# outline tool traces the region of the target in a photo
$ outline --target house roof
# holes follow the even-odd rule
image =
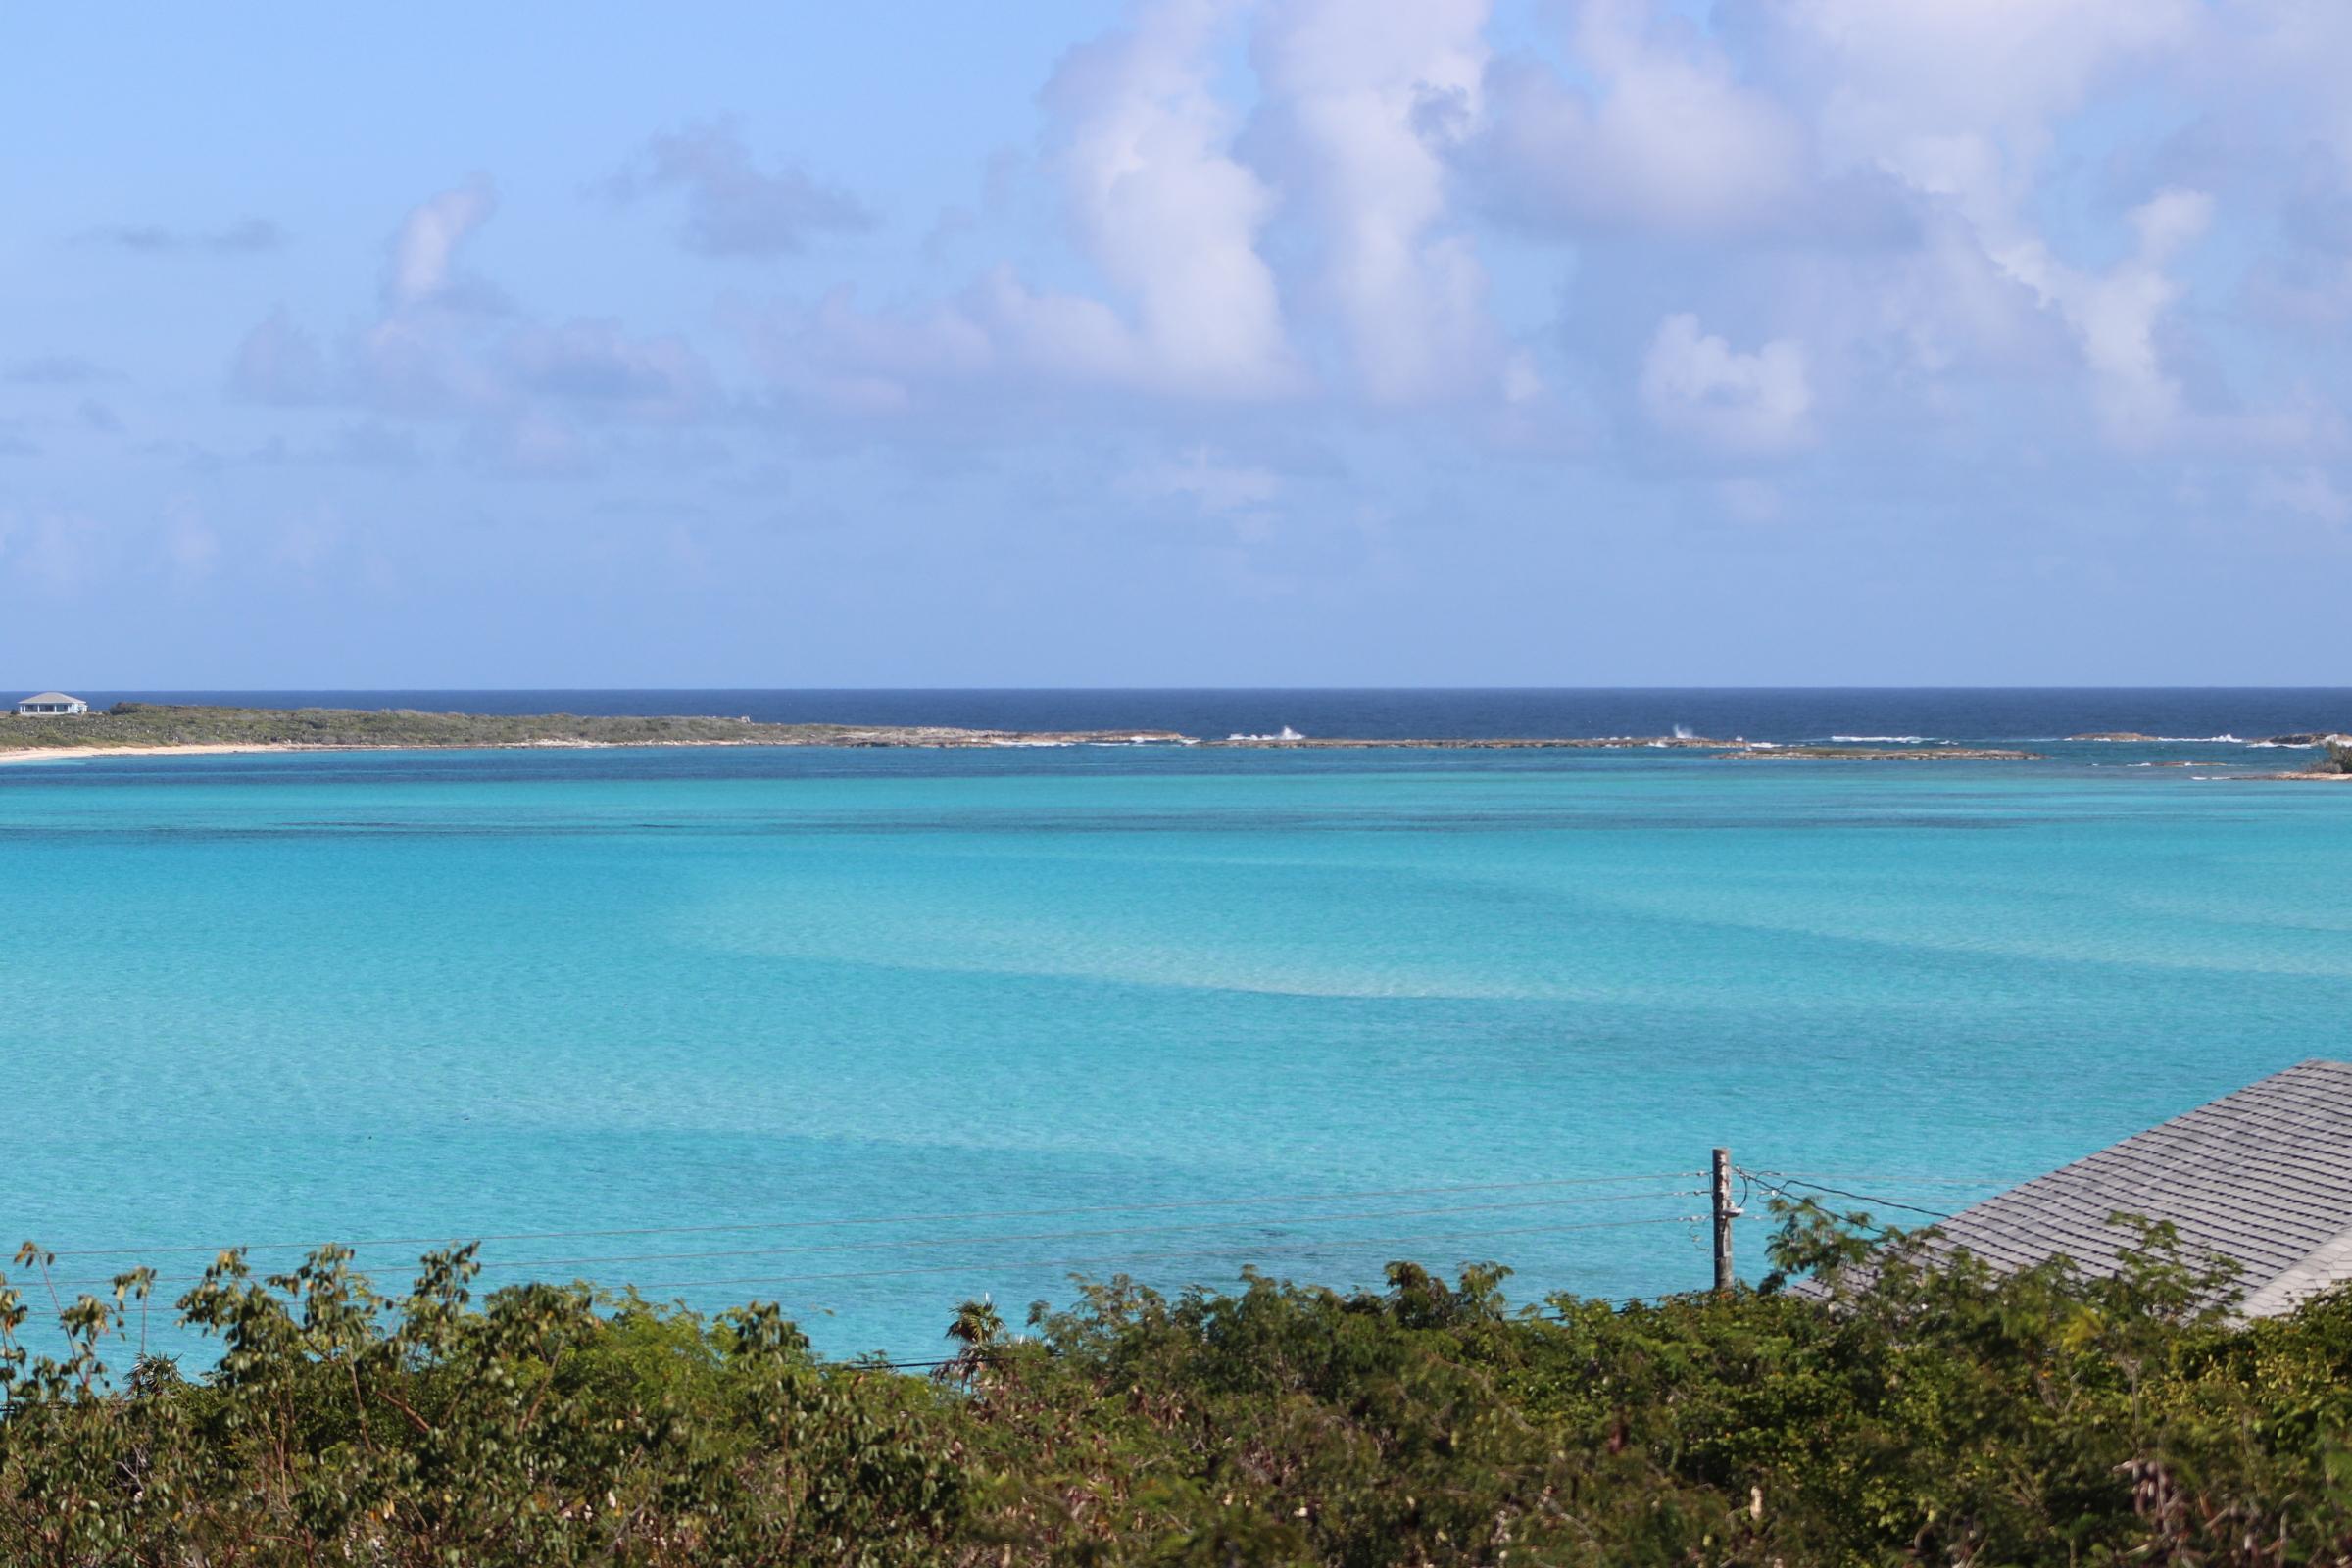
[[[2288,1312],[2303,1297],[2352,1278],[2352,1063],[2314,1059],[2300,1063],[1961,1211],[1938,1227],[1948,1242],[2001,1267],[2025,1267],[2061,1253],[2087,1271],[2109,1273],[2132,1234],[2108,1222],[2118,1212],[2172,1222],[2187,1247],[2235,1259],[2242,1265],[2240,1313],[2253,1318]]]
[[[58,692],[51,691],[38,694],[19,700],[18,706],[56,704],[60,703],[71,704],[82,700]]]

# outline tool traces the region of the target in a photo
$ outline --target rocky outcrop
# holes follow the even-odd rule
[[[1748,760],[1793,759],[1850,760],[2040,760],[2042,755],[2019,749],[1960,747],[1874,748],[1835,746],[1790,746],[1747,749],[1718,753],[1723,758]]]
[[[1719,750],[1745,744],[1741,742],[1690,736],[1547,738],[1544,737],[1412,738],[1362,738],[1243,735],[1199,743],[1207,747],[1246,749],[1319,750],[1402,749],[1490,750],[1590,750],[1675,749]]]

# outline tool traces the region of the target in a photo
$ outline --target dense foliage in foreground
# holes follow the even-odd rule
[[[985,1304],[967,1304],[952,1328],[954,1359],[931,1375],[821,1361],[770,1307],[710,1320],[583,1290],[525,1285],[469,1302],[467,1252],[429,1255],[411,1295],[379,1302],[331,1248],[287,1276],[258,1281],[226,1254],[180,1305],[224,1350],[201,1379],[144,1361],[117,1388],[97,1361],[144,1276],[62,1310],[75,1349],[62,1360],[24,1357],[23,1301],[9,1296],[11,1411],[0,1423],[0,1560],[12,1564],[751,1564],[2079,1563],[2258,1564],[2352,1561],[2352,1298],[2321,1299],[2290,1320],[2232,1326],[2161,1230],[2148,1233],[2119,1280],[2080,1281],[2053,1267],[2002,1281],[1899,1238],[1868,1249],[1819,1211],[1792,1212],[1775,1262],[1826,1271],[1834,1301],[1767,1290],[1622,1307],[1565,1298],[1513,1312],[1486,1268],[1447,1282],[1397,1264],[1384,1293],[1348,1296],[1255,1279],[1238,1293],[1165,1298],[1115,1280],[1014,1339]]]

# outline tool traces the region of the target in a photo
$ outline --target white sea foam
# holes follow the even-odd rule
[[[1688,740],[1696,738],[1695,731],[1689,725],[1678,723],[1672,726],[1672,734],[1675,739]]]
[[[1270,735],[1236,732],[1226,737],[1230,741],[1244,742],[1252,741],[1298,741],[1306,738],[1304,734],[1286,724],[1277,734]]]
[[[1833,742],[1847,743],[1922,744],[1928,739],[1917,735],[1853,735],[1838,734],[1830,737]]]
[[[2116,742],[2100,741],[2103,744],[2249,744],[2230,732],[2216,735],[2199,737],[2183,736],[2148,736],[2132,741]]]

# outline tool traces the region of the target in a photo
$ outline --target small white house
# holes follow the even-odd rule
[[[54,691],[37,694],[15,703],[15,712],[19,715],[62,715],[84,714],[89,710],[86,701]]]

